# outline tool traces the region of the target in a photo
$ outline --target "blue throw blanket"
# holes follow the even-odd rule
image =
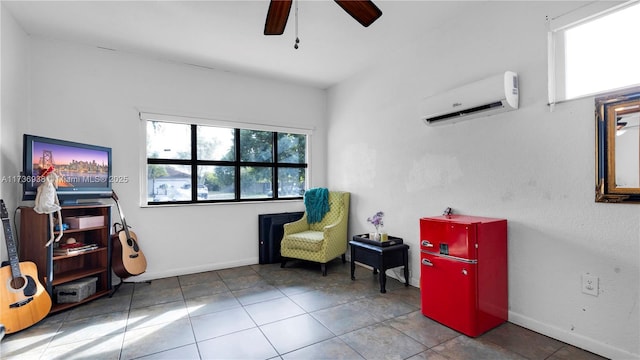
[[[325,214],[329,211],[329,206],[328,195],[329,193],[327,188],[313,188],[306,191],[304,195],[304,203],[306,208],[307,218],[307,222],[310,224],[320,222],[323,218]]]

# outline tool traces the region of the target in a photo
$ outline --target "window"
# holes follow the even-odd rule
[[[637,69],[640,58],[640,49],[637,45],[637,37],[640,32],[640,2],[631,1],[615,7],[606,2],[595,2],[590,6],[578,8],[573,12],[551,20],[549,38],[549,104],[553,103],[627,88],[640,84],[640,73]],[[610,7],[606,9],[598,8],[603,6]]]
[[[141,118],[146,122],[146,136],[147,204],[256,201],[301,198],[306,187],[307,169],[307,149],[308,131],[297,129],[277,129],[280,131],[232,127],[233,124],[213,125],[205,125],[201,123],[175,122],[183,119],[164,116],[154,116],[150,114],[141,114]],[[175,121],[166,121],[166,117]]]

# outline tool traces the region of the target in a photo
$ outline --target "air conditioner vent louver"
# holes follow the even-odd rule
[[[503,107],[503,104],[500,102],[495,102],[490,104],[479,106],[462,111],[450,113],[438,116],[432,117],[428,119],[429,123],[440,121],[448,120],[453,118],[470,115],[470,114],[484,111],[489,110],[493,110],[494,108]]]
[[[498,113],[517,109],[519,95],[517,74],[508,70],[503,74],[472,83],[422,100],[422,119],[429,125],[437,125],[475,118],[483,116],[488,116]]]

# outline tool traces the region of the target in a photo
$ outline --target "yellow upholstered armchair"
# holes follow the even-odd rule
[[[329,191],[328,196],[329,210],[319,222],[309,224],[307,211],[300,220],[284,225],[284,234],[281,244],[282,268],[284,268],[288,259],[300,259],[320,263],[323,277],[327,275],[326,263],[341,255],[344,264],[348,240],[347,232],[350,194],[349,192]]]

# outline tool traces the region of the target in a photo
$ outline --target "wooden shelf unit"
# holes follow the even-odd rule
[[[54,244],[48,247],[44,246],[50,237],[49,215],[45,214],[38,214],[30,207],[20,207],[20,223],[19,244],[21,261],[32,261],[37,265],[39,279],[53,299],[52,313],[76,306],[109,294],[111,290],[111,243],[110,239],[111,205],[107,204],[78,205],[64,206],[61,211],[63,219],[72,216],[94,215],[104,217],[104,225],[80,229],[68,229],[64,231],[60,244],[65,243],[67,239],[73,237],[78,242],[98,245],[97,249],[75,254],[59,256],[53,254]],[[90,276],[97,276],[96,293],[77,303],[57,303],[54,294],[54,287],[71,281],[84,278]],[[57,230],[54,235],[58,235]]]

